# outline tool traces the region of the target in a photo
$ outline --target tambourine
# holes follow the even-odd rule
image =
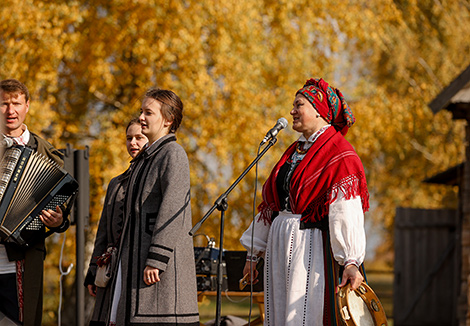
[[[382,305],[374,292],[364,281],[357,289],[353,291],[349,283],[345,286],[339,289],[337,296],[337,300],[341,318],[345,326],[388,326],[385,312]]]

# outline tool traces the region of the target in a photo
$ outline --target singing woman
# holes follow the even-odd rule
[[[341,92],[331,86],[322,79],[311,79],[296,93],[290,113],[293,120],[293,129],[301,134],[299,139],[288,148],[273,169],[263,188],[263,201],[258,208],[260,213],[241,238],[241,242],[248,252],[244,273],[257,277],[256,262],[263,255],[265,259],[265,323],[270,326],[325,325],[338,325],[335,295],[336,288],[350,282],[355,290],[364,279],[360,270],[365,254],[364,212],[368,210],[368,193],[363,166],[354,149],[344,137],[355,119]]]

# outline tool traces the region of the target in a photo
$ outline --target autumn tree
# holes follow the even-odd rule
[[[183,123],[176,136],[188,153],[191,166],[193,221],[198,222],[218,197],[256,156],[258,145],[267,130],[282,116],[288,118],[295,93],[309,77],[320,76],[343,91],[358,120],[346,137],[357,150],[365,166],[373,208],[366,218],[384,230],[382,252],[390,252],[394,212],[397,206],[425,207],[430,208],[456,205],[456,190],[422,184],[422,180],[463,160],[463,126],[451,120],[445,111],[434,117],[427,106],[434,96],[468,64],[470,19],[468,1],[459,0],[439,1],[308,1],[298,0],[162,1],[80,0],[70,1],[4,0],[0,9],[0,78],[17,78],[26,83],[34,97],[27,122],[30,129],[41,134],[61,149],[69,142],[76,148],[90,145],[90,220],[87,234],[89,252],[92,246],[108,180],[127,169],[129,159],[125,149],[124,129],[129,119],[139,113],[141,98],[147,88],[154,86],[171,89],[182,98],[185,106]],[[230,249],[240,249],[238,239],[251,220],[256,175],[253,169],[230,195],[226,221],[225,246]],[[259,163],[258,190],[282,152],[298,135],[289,128],[278,135],[278,142]],[[54,323],[57,317],[57,272],[51,273],[46,278],[48,300],[45,304],[44,325]],[[218,239],[219,217],[215,212],[198,231]],[[46,267],[57,266],[61,238],[52,237]],[[74,226],[67,232],[64,266],[74,260]],[[68,287],[73,287],[73,277],[67,277]],[[390,265],[394,257],[382,255]],[[257,191],[256,202],[261,202]]]

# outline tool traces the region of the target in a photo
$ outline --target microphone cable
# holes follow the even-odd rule
[[[256,207],[256,199],[258,180],[258,162],[256,162],[255,167],[255,177],[253,201],[252,220],[251,247],[250,245],[251,254],[253,254],[254,246],[254,231],[255,227]],[[250,262],[250,302],[249,307],[248,326],[252,325],[251,324],[251,322],[253,303],[253,274],[252,265]],[[260,144],[258,148],[257,157],[260,153],[260,152],[262,145]]]
[[[73,267],[73,263],[71,263],[65,272],[63,271],[62,267],[62,263],[64,247],[66,242],[66,233],[68,232],[63,232],[63,239],[61,247],[59,262],[59,266],[60,276],[59,282],[60,292],[59,296],[58,317],[58,325],[60,326],[61,324],[61,315],[62,297],[63,287],[62,283],[63,281],[63,277],[69,274],[70,274],[71,271]]]

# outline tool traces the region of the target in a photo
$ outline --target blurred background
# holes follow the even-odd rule
[[[393,282],[404,282],[403,273],[397,281],[395,236],[397,212],[410,217],[406,221],[428,220],[428,211],[445,210],[458,223],[449,228],[438,223],[431,228],[445,233],[449,239],[461,239],[461,208],[463,200],[458,182],[434,182],[432,178],[465,162],[466,122],[445,108],[450,99],[432,108],[428,105],[456,80],[461,81],[457,90],[468,88],[468,80],[457,79],[470,65],[470,2],[463,0],[381,1],[227,0],[93,0],[2,0],[0,11],[0,79],[15,78],[26,84],[33,96],[26,123],[29,129],[43,136],[58,148],[89,148],[89,193],[80,195],[88,199],[90,207],[85,226],[84,268],[87,268],[108,181],[128,168],[129,160],[125,146],[125,128],[128,121],[139,114],[141,98],[147,88],[154,86],[174,90],[184,101],[184,119],[177,134],[178,142],[187,150],[191,169],[193,222],[197,222],[256,156],[259,142],[281,116],[289,119],[295,93],[310,77],[321,77],[343,92],[357,119],[346,137],[361,158],[367,174],[371,208],[366,217],[368,246],[365,265],[375,285],[393,323]],[[43,326],[58,324],[60,309],[62,324],[76,324],[77,273],[76,250],[77,226],[73,225],[65,234],[48,238]],[[400,252],[415,252],[430,259],[431,263],[408,257],[400,261],[400,272],[410,269],[408,264],[422,267],[413,285],[419,290],[426,285],[426,271],[438,266],[431,259],[444,259],[442,266],[452,265],[457,284],[450,285],[453,299],[448,325],[464,324],[467,317],[466,274],[461,274],[463,261],[459,242],[451,249],[457,260],[450,263],[439,253],[448,247],[441,243],[427,255],[428,245],[416,246],[424,230],[400,237]],[[238,240],[252,218],[256,175],[253,169],[229,196],[225,223],[224,250],[242,250]],[[256,203],[260,203],[260,187],[284,149],[299,137],[289,126],[279,134],[277,143],[259,163]],[[213,213],[197,232],[219,240],[219,213]],[[403,325],[407,324],[405,314],[419,306],[419,299],[403,309]],[[85,314],[89,314],[93,306],[92,298],[86,293]],[[206,246],[206,237],[195,237],[195,246]],[[71,273],[60,278],[60,273],[73,263]],[[409,222],[403,222],[401,229],[410,230]],[[443,237],[435,234],[434,243]]]

